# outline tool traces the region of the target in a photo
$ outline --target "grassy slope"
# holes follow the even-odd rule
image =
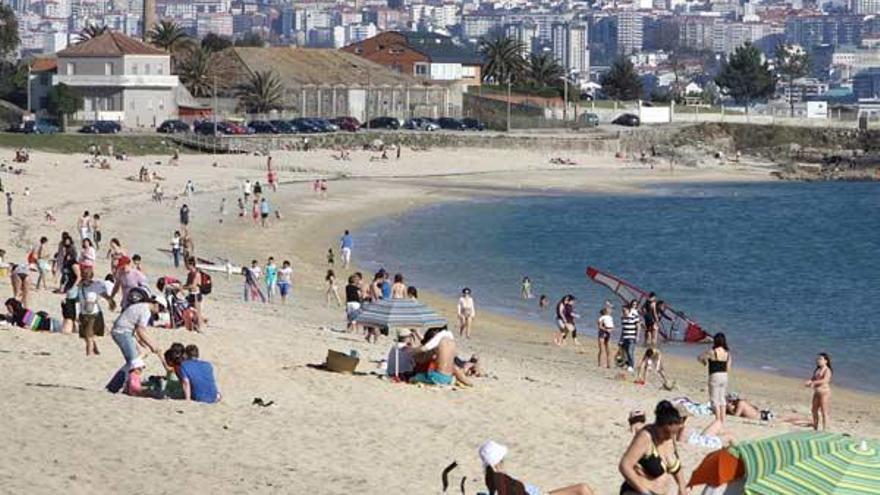
[[[154,154],[170,154],[175,147],[173,143],[165,140],[164,136],[156,135],[90,135],[67,133],[62,133],[51,135],[27,135],[11,133],[0,133],[0,148],[14,148],[24,147],[44,151],[62,153],[81,153],[86,152],[90,144],[101,146],[112,143],[114,151],[124,151],[131,156]],[[181,152],[187,152],[182,147]]]

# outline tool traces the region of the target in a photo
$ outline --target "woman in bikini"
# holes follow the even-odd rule
[[[110,260],[110,272],[115,274],[117,268],[118,260],[124,256],[127,256],[127,252],[122,246],[120,242],[117,238],[112,238],[110,241],[107,256]]]
[[[638,431],[620,461],[619,470],[624,479],[619,493],[623,495],[668,494],[670,482],[674,479],[678,487],[678,494],[683,495],[687,492],[682,465],[677,449],[676,440],[684,426],[685,419],[676,407],[667,400],[658,403],[655,409],[655,422]]]
[[[461,296],[458,301],[457,310],[460,326],[460,336],[462,336],[469,339],[471,335],[471,329],[473,320],[475,316],[475,307],[474,300],[471,295],[471,290],[467,287],[462,290]]]
[[[822,430],[826,430],[829,415],[828,412],[831,390],[830,385],[833,372],[830,354],[823,352],[818,354],[816,361],[816,366],[812,378],[805,383],[805,387],[809,387],[813,388],[812,409],[813,428],[818,431],[819,427],[819,420],[821,415]]]

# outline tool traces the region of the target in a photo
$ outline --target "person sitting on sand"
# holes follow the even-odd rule
[[[190,345],[185,348],[186,354],[186,359],[180,364],[179,373],[184,394],[184,399],[198,402],[209,403],[215,403],[220,401],[222,397],[216,383],[213,366],[210,362],[199,359],[199,348],[195,345]]]
[[[726,407],[727,414],[736,417],[740,417],[752,420],[771,421],[775,416],[773,412],[768,409],[762,410],[736,394],[730,393],[726,397],[727,403]]]
[[[397,377],[403,380],[407,380],[413,376],[415,365],[414,355],[416,351],[415,343],[418,336],[417,332],[407,329],[400,329],[397,333],[397,342],[393,344],[388,354],[386,372],[388,376]]]
[[[465,360],[456,356],[454,360],[455,362],[455,366],[461,370],[467,377],[482,377],[487,376],[478,355],[472,355],[469,359]]]
[[[682,464],[677,451],[676,441],[684,427],[685,420],[678,409],[667,400],[658,403],[655,409],[655,421],[638,431],[621,459],[619,465],[619,470],[624,479],[620,491],[621,495],[663,494],[667,493],[673,478],[679,487],[679,493],[685,493],[686,489]]]
[[[163,365],[166,370],[166,374],[164,392],[165,397],[172,399],[179,400],[184,399],[184,393],[182,384],[180,380],[180,366],[183,361],[185,354],[185,349],[183,345],[179,343],[173,343],[165,352],[163,358]]]
[[[416,361],[421,365],[417,367],[420,371],[411,378],[410,383],[420,383],[432,385],[453,385],[456,380],[463,385],[470,386],[471,384],[462,371],[453,364],[456,353],[456,345],[452,331],[444,327],[429,329],[422,340],[422,344],[418,351]]]
[[[142,358],[137,358],[129,365],[128,373],[123,390],[123,394],[135,397],[161,398],[161,391],[156,388],[151,382],[144,380],[143,373],[146,366]]]
[[[504,460],[508,452],[508,447],[491,440],[482,445],[479,450],[479,454],[484,470],[484,479],[489,495],[541,495],[545,494],[554,495],[593,495],[594,491],[586,484],[582,483],[548,491],[543,490],[533,485],[524,483],[506,474],[504,468]]]

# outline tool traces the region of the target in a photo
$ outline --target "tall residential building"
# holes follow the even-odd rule
[[[863,16],[857,15],[817,15],[790,17],[785,21],[785,35],[787,43],[798,44],[810,50],[819,45],[860,45],[862,40]]]
[[[527,59],[534,49],[538,34],[537,27],[532,23],[528,21],[524,21],[505,25],[505,36],[513,39],[522,45],[521,55]]]
[[[643,22],[642,15],[636,11],[629,10],[620,12],[617,16],[617,53],[623,55],[627,55],[641,51],[643,43]]]
[[[582,23],[554,23],[551,28],[552,52],[554,57],[561,66],[566,69],[568,74],[589,74],[588,27]]]
[[[876,14],[880,13],[880,0],[850,0],[850,11],[855,14],[868,15]]]

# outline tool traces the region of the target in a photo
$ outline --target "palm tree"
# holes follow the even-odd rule
[[[167,52],[173,54],[177,48],[180,48],[183,43],[189,39],[189,37],[182,27],[173,21],[167,20],[163,20],[158,24],[154,25],[153,29],[149,30],[148,37],[151,44],[163,49]]]
[[[271,110],[280,108],[283,97],[283,85],[275,72],[271,70],[267,71],[258,71],[252,74],[247,82],[239,89],[239,96],[248,112],[257,113],[265,113]]]
[[[97,37],[109,31],[108,27],[106,25],[88,24],[77,35],[77,43],[84,42]]]
[[[526,63],[522,56],[524,45],[512,38],[496,38],[489,40],[485,39],[481,40],[479,49],[485,60],[483,67],[482,76],[484,81],[489,80],[499,83],[512,82],[522,77],[526,68]]]
[[[171,55],[171,67],[172,73],[175,72],[175,67],[180,50],[191,41],[188,35],[175,21],[163,20],[148,33],[148,37],[151,43],[156,46],[163,49]]]
[[[528,66],[528,76],[531,81],[537,85],[542,86],[557,86],[565,75],[565,70],[556,60],[551,54],[548,53],[530,54]]]
[[[217,63],[215,55],[213,51],[198,45],[194,45],[186,50],[177,66],[179,76],[182,82],[193,96],[198,97],[207,97],[213,95],[214,78],[217,72]]]

